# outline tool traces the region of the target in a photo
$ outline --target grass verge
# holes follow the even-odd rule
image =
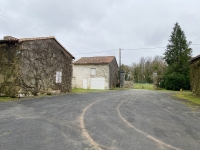
[[[92,89],[86,89],[78,88],[74,88],[73,90],[72,88],[72,93],[80,93],[93,92],[104,92],[108,90],[106,90]]]
[[[134,83],[134,89],[143,89],[154,90],[153,84],[147,83]]]
[[[199,104],[200,106],[200,97],[197,97],[192,94],[192,92],[177,92],[177,93],[173,95],[175,97],[181,99],[187,100],[195,104]]]
[[[72,89],[72,93],[79,93],[94,92],[104,92],[108,90],[102,90],[88,89],[74,88],[76,89]],[[19,98],[21,99],[17,98],[5,97],[0,97],[0,102],[5,102],[12,101],[21,100],[25,98]],[[52,95],[44,95],[40,94],[42,95],[28,97],[24,97],[27,99],[27,98],[31,99],[29,98],[37,98],[54,96]]]
[[[6,97],[0,97],[0,102],[2,102],[13,101],[18,100],[18,98],[14,98]]]
[[[28,96],[30,97],[26,96],[28,97],[16,98],[6,97],[4,96],[0,97],[0,102],[5,102],[14,101],[18,101],[27,99],[36,98],[49,97],[53,95],[41,95],[43,94],[36,96]]]

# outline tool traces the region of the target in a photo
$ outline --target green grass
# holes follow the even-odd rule
[[[153,84],[147,83],[134,83],[134,89],[143,89],[154,90]]]
[[[197,97],[192,94],[192,92],[177,92],[177,93],[173,95],[175,97],[181,99],[187,100],[195,104],[200,104],[200,97]]]
[[[194,104],[196,104],[200,105],[200,97],[195,96],[192,94],[193,93],[188,91],[180,92],[170,90],[160,89],[162,90],[158,90],[156,91],[160,91],[164,92],[162,91],[171,92],[177,92],[172,96],[174,97],[185,100]],[[134,83],[134,89],[142,89],[143,86],[143,89],[154,90],[153,85],[154,84],[138,83]]]
[[[13,101],[18,100],[18,98],[14,98],[6,97],[0,97],[0,102],[2,102]]]
[[[88,89],[74,88],[76,89],[72,89],[72,93],[79,93],[94,92],[104,92],[109,90],[102,90]],[[19,100],[19,98],[4,97],[0,97],[0,102],[4,102],[13,101]],[[38,98],[51,96],[53,95],[42,95],[42,94],[37,96],[25,97],[26,98]],[[22,97],[21,99],[23,99]]]
[[[72,93],[80,93],[93,92],[104,92],[108,90],[106,90],[92,89],[86,89],[78,88],[74,88],[73,90],[72,88]]]

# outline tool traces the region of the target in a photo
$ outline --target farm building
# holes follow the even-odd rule
[[[189,61],[190,65],[190,79],[191,87],[192,91],[195,95],[200,96],[200,55],[197,56],[193,58]]]
[[[75,59],[56,39],[54,36],[49,37],[29,38],[22,38],[18,39],[10,36],[6,36],[3,40],[0,40],[0,94],[8,96],[15,97],[21,94],[28,95],[26,94],[36,95],[40,93],[63,93],[71,91],[72,71],[72,60]]]
[[[99,56],[97,57],[83,57],[79,59],[73,63],[73,87],[77,88],[92,89],[110,89],[116,87],[117,82],[118,78],[118,65],[115,56]]]

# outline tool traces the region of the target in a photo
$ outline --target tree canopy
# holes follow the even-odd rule
[[[175,25],[171,34],[167,48],[164,54],[164,59],[168,65],[167,71],[165,75],[164,85],[166,89],[174,90],[178,90],[182,88],[185,89],[190,89],[189,70],[189,64],[188,62],[191,58],[192,53],[192,49],[189,47],[191,43],[192,42],[187,42],[185,34],[178,23],[175,23]]]
[[[166,69],[166,64],[161,56],[156,56],[154,57],[141,57],[139,63],[133,63],[132,66],[131,71],[134,78],[134,82],[138,83],[153,83],[153,73],[156,72],[157,72],[159,78],[163,78],[162,77]]]

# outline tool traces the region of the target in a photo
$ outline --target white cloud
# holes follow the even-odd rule
[[[24,0],[7,0],[0,3],[0,20],[1,38],[6,35],[9,35],[17,37],[34,37],[55,35],[56,37],[72,54],[96,52],[111,50],[117,50],[106,53],[97,53],[84,55],[82,54],[74,56],[78,58],[82,56],[114,55],[118,58],[118,49],[121,48],[132,49],[145,47],[155,47],[166,46],[175,23],[175,22],[179,22],[180,26],[185,32],[188,41],[191,41],[195,44],[200,44],[200,8],[199,10],[200,1],[196,0],[189,1],[187,0],[170,0],[166,1],[162,0],[151,0],[147,1],[135,0],[127,0],[123,1],[119,0],[103,0],[99,1],[89,0],[42,0],[32,0],[28,1]],[[149,56],[162,55],[166,49],[153,49],[155,50],[123,51],[122,52],[122,63],[127,64],[139,61],[140,57],[145,56],[145,57]],[[194,55],[198,55],[200,46],[192,46]],[[9,18],[22,23],[22,25],[1,16],[5,16]],[[27,25],[35,29],[28,28],[23,25]]]

